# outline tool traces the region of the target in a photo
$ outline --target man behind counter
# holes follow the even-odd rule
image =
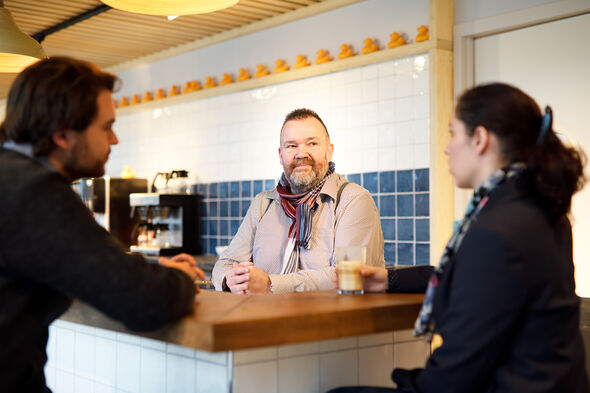
[[[0,190],[0,391],[4,393],[19,392],[49,392],[43,374],[49,325],[69,307],[73,297],[79,298],[135,330],[155,329],[191,310],[195,294],[194,278],[204,276],[190,255],[181,255],[160,261],[161,265],[147,264],[141,256],[126,254],[103,228],[97,224],[89,211],[70,187],[70,182],[81,177],[103,176],[111,145],[119,143],[112,128],[115,118],[111,93],[117,81],[116,77],[89,63],[65,57],[57,57],[37,62],[18,75],[9,92],[6,117],[0,128]]]
[[[279,158],[284,171],[276,188],[258,194],[252,203],[237,233],[214,267],[212,278],[216,289],[230,291],[234,293],[272,293],[333,289],[335,273],[334,264],[334,249],[339,246],[365,246],[367,250],[367,264],[373,266],[384,266],[384,243],[377,208],[369,192],[357,184],[349,183],[335,172],[331,160],[333,149],[328,132],[322,120],[314,111],[307,109],[297,109],[287,115],[282,127],[280,137]]]

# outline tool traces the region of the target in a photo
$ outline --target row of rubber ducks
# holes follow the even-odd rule
[[[137,104],[179,95],[215,87],[234,83],[233,77],[228,73],[224,73],[219,83],[211,76],[207,77],[203,86],[197,80],[187,81],[182,91],[174,84],[166,95],[165,89],[159,88],[153,96],[151,92],[147,91],[141,99],[136,93],[129,102],[128,97],[122,97],[119,103],[115,102],[115,106],[119,108]],[[363,55],[375,52],[380,50],[378,43],[371,38],[366,38],[361,53]],[[390,35],[390,40],[386,47],[393,48],[407,44],[401,33],[395,32]],[[315,59],[315,64],[322,64],[327,63],[333,60],[328,51],[320,48]],[[352,47],[347,44],[342,44],[340,48],[340,52],[337,57],[339,60],[351,57],[356,55]],[[422,42],[429,39],[428,27],[421,25],[418,29],[418,34],[415,38],[415,42]],[[289,67],[283,59],[277,59],[273,73],[276,74],[289,71]],[[296,59],[293,69],[300,69],[310,65],[305,55],[299,54]],[[272,74],[263,64],[258,64],[254,77],[258,78]],[[251,76],[245,68],[240,68],[236,81],[240,82],[251,79]]]

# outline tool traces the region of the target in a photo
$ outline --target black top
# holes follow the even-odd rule
[[[584,353],[579,327],[579,300],[575,293],[573,269],[571,228],[566,216],[553,223],[527,191],[523,179],[506,182],[490,195],[490,200],[466,234],[459,249],[450,262],[436,289],[433,306],[433,315],[436,322],[435,332],[441,336],[444,344],[432,353],[424,369],[394,371],[393,379],[407,391],[425,393],[464,392],[509,393],[589,393],[588,382],[584,368]]]
[[[43,371],[46,360],[46,347],[49,325],[68,308],[73,297],[79,298],[113,318],[121,321],[131,330],[148,330],[157,328],[189,311],[194,301],[195,289],[191,279],[180,271],[148,263],[140,256],[126,254],[109,234],[98,224],[65,179],[57,172],[24,155],[0,147],[0,391],[4,393],[15,392],[47,392]]]

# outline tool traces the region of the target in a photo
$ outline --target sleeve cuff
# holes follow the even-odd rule
[[[292,287],[291,279],[289,275],[283,274],[270,274],[269,276],[271,283],[271,293],[286,293],[294,291]]]

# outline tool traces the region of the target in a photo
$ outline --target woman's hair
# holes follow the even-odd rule
[[[572,195],[583,188],[585,182],[584,171],[586,157],[583,151],[564,145],[551,128],[550,113],[543,116],[536,102],[529,96],[515,87],[501,83],[493,83],[474,87],[461,95],[455,110],[456,117],[464,123],[468,134],[472,136],[476,126],[483,126],[498,138],[502,157],[509,163],[522,162],[526,164],[531,184],[542,204],[547,207],[553,217],[564,215],[570,211]],[[541,132],[542,127],[549,127],[546,133]]]
[[[6,116],[4,121],[0,126],[0,141],[9,140],[19,143],[27,143],[32,145],[36,156],[48,155],[54,147],[52,136],[55,131],[70,130],[81,132],[87,128],[97,115],[97,97],[102,90],[114,91],[119,79],[114,75],[102,71],[96,66],[88,62],[67,57],[55,57],[39,61],[28,67],[19,74],[11,86],[7,100]]]

